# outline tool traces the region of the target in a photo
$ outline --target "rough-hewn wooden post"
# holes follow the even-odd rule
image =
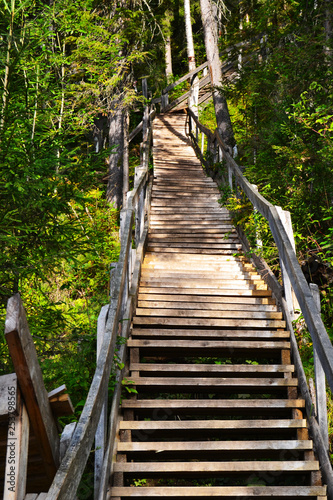
[[[325,446],[327,451],[329,450],[329,437],[328,433],[327,412],[326,380],[325,374],[321,363],[314,345],[313,346],[315,376],[316,398],[317,414],[317,418],[320,429]],[[320,294],[318,285],[312,283],[309,285],[317,307],[319,314],[321,310],[320,298]]]

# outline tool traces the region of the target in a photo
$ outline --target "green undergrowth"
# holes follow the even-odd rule
[[[331,119],[325,112],[324,107],[310,113],[310,99],[321,99],[322,87],[313,84],[308,93],[303,94],[299,101],[294,105],[292,118],[297,125],[292,132],[288,125],[291,117],[287,108],[284,110],[286,119],[281,124],[275,123],[275,130],[280,126],[282,133],[278,136],[273,132],[263,140],[250,126],[251,120],[249,101],[250,97],[244,93],[244,99],[236,99],[231,91],[227,92],[230,97],[229,109],[231,113],[239,154],[235,161],[241,166],[247,179],[258,186],[259,192],[274,205],[278,205],[291,213],[298,260],[307,280],[318,284],[320,291],[322,316],[329,338],[333,341],[333,257],[332,232],[333,210],[327,195],[330,183],[327,176],[333,178],[327,169],[333,169],[330,159],[333,155],[333,144],[324,138],[318,128],[319,121],[328,139]],[[241,190],[231,191],[227,184],[220,188],[221,194],[220,203],[232,212],[234,224],[242,228],[248,238],[252,251],[263,257],[271,268],[278,280],[282,283],[278,253],[267,220],[257,212]],[[313,353],[312,340],[301,315],[294,327],[300,353],[307,379],[314,378]],[[311,135],[309,127],[312,123],[317,146],[321,148],[316,157],[306,158],[305,145],[301,154],[300,141],[306,141]],[[212,103],[202,111],[200,116],[201,122],[213,131],[216,125]],[[330,439],[333,435],[333,405],[331,392],[327,388],[329,429]],[[225,178],[227,173],[226,165],[222,162],[211,166],[213,170],[224,174]],[[329,152],[325,167],[319,175],[323,160],[322,151]],[[291,136],[297,129],[300,139],[291,140]],[[306,162],[307,175],[300,174],[305,168]],[[267,135],[269,125],[265,123]],[[279,164],[283,156],[284,165]],[[279,139],[279,146],[274,145]]]
[[[85,402],[96,364],[96,331],[97,319],[102,305],[109,302],[109,285],[110,263],[118,260],[119,251],[118,228],[118,212],[105,201],[104,192],[96,188],[87,192],[84,211],[80,211],[73,201],[70,218],[79,219],[85,234],[84,250],[69,260],[61,259],[55,260],[53,269],[42,277],[34,273],[20,281],[19,291],[23,301],[30,330],[36,347],[38,358],[42,368],[45,385],[48,392],[65,383],[76,412],[72,418],[62,418],[60,423],[65,424],[70,420],[78,419]],[[3,336],[0,343],[1,357],[1,374],[8,373],[13,369],[5,340]],[[0,320],[4,332],[5,307],[2,305]]]

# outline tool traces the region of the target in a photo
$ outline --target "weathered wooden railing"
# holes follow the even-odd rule
[[[199,79],[198,86],[199,91],[210,84],[210,75],[207,71],[208,63],[205,62],[193,71],[185,75],[162,90],[162,93],[161,97],[155,98],[152,101],[153,104],[160,104],[160,108],[161,112],[165,113],[171,110],[176,111],[187,108],[187,103],[191,94],[190,90],[186,92],[171,102],[169,104],[169,94],[175,87],[188,80],[193,79],[199,72],[203,71],[203,76]],[[198,99],[198,106],[212,97],[210,88],[202,97]],[[225,73],[234,67],[234,63],[229,61],[222,64],[222,71]]]
[[[118,354],[118,368],[116,372],[116,385],[112,400],[108,433],[105,429],[108,385],[117,347],[118,336],[127,339],[138,285],[145,243],[148,231],[148,220],[151,191],[148,165],[151,136],[150,120],[155,116],[146,106],[143,121],[129,137],[131,141],[138,132],[143,131],[143,142],[141,146],[141,164],[136,170],[133,190],[127,194],[127,203],[121,213],[121,249],[119,259],[113,271],[110,304],[102,309],[99,319],[99,340],[97,365],[84,408],[71,438],[69,446],[55,477],[47,496],[47,500],[67,500],[76,498],[76,493],[95,439],[96,457],[94,486],[94,499],[105,499],[109,476],[121,391],[122,373],[125,351],[121,342]],[[135,223],[135,231],[132,230]]]
[[[306,410],[324,478],[331,498],[333,494],[333,475],[328,453],[327,418],[323,417],[326,411],[325,381],[323,384],[323,372],[326,376],[329,386],[333,391],[333,347],[321,318],[320,310],[300,267],[295,253],[291,225],[288,225],[282,209],[269,203],[244,176],[240,168],[230,154],[217,129],[214,133],[206,127],[202,125],[192,111],[188,109],[188,119],[189,127],[188,134],[191,138],[195,149],[202,162],[218,183],[230,186],[232,191],[242,190],[253,206],[253,210],[257,211],[268,221],[279,255],[282,271],[283,286],[281,286],[263,259],[256,254],[250,247],[244,233],[240,230],[240,235],[246,251],[251,253],[252,258],[258,270],[270,286],[282,308],[288,328],[291,333],[291,338],[293,357],[300,385],[300,389],[306,403]],[[292,289],[295,294],[312,339],[316,365],[317,415],[315,412],[313,402],[310,395],[293,328]],[[227,168],[227,175],[217,175],[210,171],[211,164],[224,161]],[[199,135],[202,135],[199,146]]]

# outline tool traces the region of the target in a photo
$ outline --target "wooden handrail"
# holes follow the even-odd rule
[[[308,285],[301,270],[294,251],[279,214],[274,206],[270,203],[254,189],[252,185],[243,175],[240,168],[227,151],[217,129],[214,134],[210,131],[210,137],[214,137],[222,151],[223,157],[232,175],[236,177],[237,183],[257,210],[264,216],[269,223],[281,259],[284,263],[309,330],[325,372],[329,385],[333,391],[333,347],[330,340],[320,315],[317,311],[315,303]],[[192,111],[188,110],[189,115],[194,122],[198,125],[198,121]],[[195,141],[195,134],[192,134],[190,129],[191,138]],[[202,125],[200,129],[205,134],[205,129]]]
[[[327,449],[327,429],[322,421],[318,423],[318,414],[314,416],[312,400],[309,391],[293,328],[290,305],[285,298],[292,297],[287,287],[291,283],[312,339],[314,350],[318,358],[317,363],[322,366],[331,390],[333,390],[333,347],[322,320],[311,291],[300,268],[293,246],[280,215],[282,210],[268,202],[249,181],[245,178],[236,162],[229,153],[218,131],[212,132],[201,124],[191,110],[188,110],[189,120],[189,135],[192,139],[195,148],[204,163],[208,165],[204,158],[197,142],[197,133],[192,133],[192,120],[195,125],[196,129],[207,136],[207,143],[211,146],[215,143],[228,168],[228,179],[222,180],[233,188],[233,176],[237,184],[251,202],[253,206],[268,222],[278,250],[281,265],[287,273],[287,277],[283,276],[284,297],[281,293],[281,286],[275,280],[266,263],[252,251],[248,242],[242,231],[238,232],[247,252],[251,252],[253,260],[264,280],[268,282],[281,306],[291,338],[292,351],[301,393],[305,400],[308,419],[318,455],[324,480],[327,485],[329,498],[333,498],[333,473]],[[323,391],[326,383],[322,381]],[[318,382],[316,372],[316,388]],[[215,153],[215,158],[220,156]]]
[[[143,256],[143,248],[147,233],[144,229],[145,225],[147,201],[149,196],[148,181],[148,160],[151,137],[151,128],[149,127],[144,139],[142,163],[133,191],[128,194],[126,207],[122,211],[123,221],[121,235],[121,250],[118,263],[114,273],[114,283],[103,341],[97,361],[96,369],[84,407],[68,448],[47,495],[47,500],[67,500],[75,497],[86,463],[90,454],[101,413],[105,401],[111,370],[114,360],[114,356],[120,321],[123,320],[123,335],[126,339],[129,329],[129,321],[124,320],[130,316],[139,279],[139,272]],[[136,224],[139,225],[137,250],[132,249],[133,230],[132,232],[134,212],[136,215]],[[107,477],[102,476],[100,483],[100,491],[105,492]],[[115,405],[120,396],[119,387],[115,394]],[[135,255],[134,272],[132,276],[132,265],[133,251]],[[114,429],[114,421],[109,428]],[[154,118],[154,111],[149,116]],[[142,129],[141,123],[137,128]],[[139,217],[136,212],[140,212]],[[119,377],[121,383],[121,373]]]

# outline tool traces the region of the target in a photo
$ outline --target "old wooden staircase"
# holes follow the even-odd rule
[[[304,412],[305,403],[298,390],[298,384],[290,354],[290,335],[274,297],[253,266],[242,253],[240,242],[228,212],[218,204],[219,192],[215,183],[204,172],[185,134],[185,115],[162,115],[154,121],[154,177],[147,248],[143,262],[136,309],[130,330],[127,385],[137,391],[122,401],[115,460],[107,499],[126,499],[134,497],[157,498],[297,498],[325,499],[326,495]]]
[[[164,89],[161,96],[145,106],[142,122],[129,134],[128,144],[142,132],[141,161],[136,169],[133,190],[124,194],[124,206],[121,212],[121,249],[118,262],[112,265],[109,303],[102,307],[97,326],[97,359],[95,372],[79,421],[66,426],[59,438],[57,416],[71,413],[72,409],[64,386],[46,394],[21,299],[17,293],[8,303],[5,334],[12,353],[16,374],[6,375],[0,382],[0,469],[5,500],[128,500],[133,497],[145,497],[149,500],[193,498],[333,500],[333,475],[329,454],[326,400],[326,381],[333,392],[333,347],[321,318],[316,292],[305,280],[295,253],[289,214],[268,202],[246,178],[223,142],[218,130],[212,131],[199,122],[191,104],[184,114],[168,113],[186,108],[189,91],[169,104],[169,91],[207,68],[206,63]],[[250,246],[243,232],[233,226],[230,214],[220,206],[218,184],[247,199],[270,230],[281,265],[281,283],[277,280],[255,247]],[[293,329],[295,296],[312,339],[315,370],[315,396],[311,397]],[[203,74],[198,87],[206,90],[202,100],[210,99],[209,74]],[[12,465],[13,421],[17,432],[16,463]],[[94,459],[94,476],[85,474],[86,464]],[[142,83],[143,95],[148,100],[147,82],[145,78]],[[154,171],[150,167],[150,150],[153,142]],[[113,385],[112,398],[108,398],[110,379]],[[215,181],[207,175],[211,165]],[[156,103],[163,113],[156,117]]]

